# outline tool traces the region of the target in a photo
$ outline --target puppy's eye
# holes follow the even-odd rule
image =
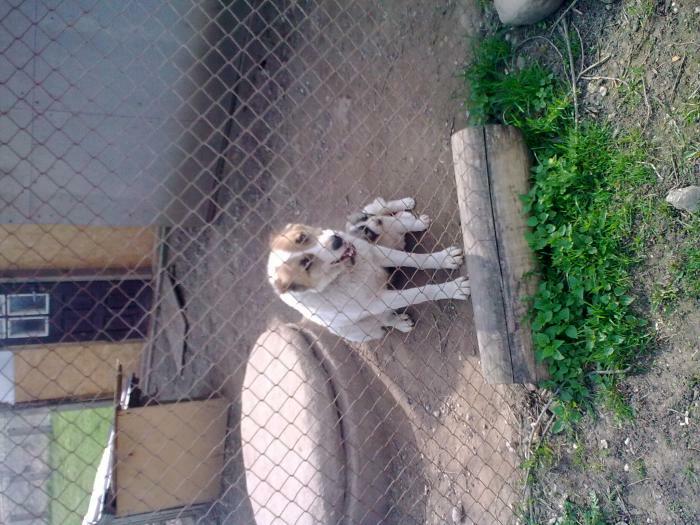
[[[305,256],[300,260],[300,264],[304,269],[308,271],[311,267],[313,263],[313,259],[309,256]]]
[[[303,244],[307,242],[308,238],[308,237],[306,234],[302,233],[300,233],[295,239],[296,244]]]

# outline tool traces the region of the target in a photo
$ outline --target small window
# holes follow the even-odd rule
[[[16,294],[7,296],[7,315],[13,316],[26,315],[48,314],[49,310],[49,305],[48,294],[34,294]]]
[[[1,316],[5,315],[5,296],[0,294],[0,316]]]
[[[4,318],[0,318],[0,339],[2,339],[6,338],[6,322]]]
[[[7,334],[7,338],[19,338],[44,337],[49,334],[49,325],[47,317],[24,317],[20,318],[8,318]]]

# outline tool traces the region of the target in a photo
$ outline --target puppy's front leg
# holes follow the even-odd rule
[[[441,251],[427,254],[411,253],[376,245],[373,252],[377,255],[379,264],[386,267],[412,267],[422,269],[457,269],[463,262],[464,256],[462,250],[456,247],[450,247]]]
[[[379,196],[375,200],[368,204],[362,209],[363,213],[371,215],[383,215],[403,211],[410,210],[415,207],[415,199],[408,197],[390,201],[387,201]]]
[[[412,213],[404,210],[403,212],[399,212],[392,216],[385,217],[381,219],[387,227],[398,233],[402,234],[410,232],[421,232],[427,230],[431,221],[428,215],[421,215],[417,217]]]
[[[452,281],[441,284],[434,284],[416,288],[412,288],[401,290],[385,290],[368,309],[371,310],[381,310],[382,305],[385,309],[394,310],[429,301],[448,299],[467,300],[470,294],[470,288],[468,279],[461,277]]]

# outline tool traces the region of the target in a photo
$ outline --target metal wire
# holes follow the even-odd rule
[[[9,524],[80,523],[89,512],[101,523],[213,523],[515,523],[520,499],[518,388],[486,384],[480,368],[469,302],[439,301],[408,307],[416,326],[409,334],[390,329],[379,341],[351,344],[306,321],[277,297],[266,276],[270,237],[290,222],[344,230],[345,218],[375,198],[416,198],[416,213],[432,217],[428,232],[408,235],[410,250],[423,254],[462,244],[449,138],[461,120],[463,91],[457,72],[469,54],[463,35],[478,25],[475,12],[461,2],[387,2],[324,0],[180,0],[176,1],[0,0],[0,429],[0,522]],[[391,278],[396,290],[448,281],[465,272],[399,270]]]

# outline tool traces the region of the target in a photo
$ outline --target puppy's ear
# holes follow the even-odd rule
[[[359,227],[359,230],[361,230],[363,236],[370,242],[376,242],[380,235],[376,232],[364,224],[363,226]]]
[[[293,282],[289,284],[288,291],[299,292],[308,290],[307,286],[300,283],[294,282]]]
[[[304,291],[308,289],[308,287],[300,283],[294,281],[291,277],[287,276],[279,276],[274,282],[275,288],[279,294],[290,292],[297,292]]]
[[[368,219],[368,217],[366,214],[357,212],[350,215],[349,215],[347,219],[350,224],[355,225]]]
[[[293,227],[293,224],[289,223],[284,226],[284,228],[272,231],[269,235],[268,242],[268,247],[273,248],[277,241],[282,237],[284,238],[287,231]]]

